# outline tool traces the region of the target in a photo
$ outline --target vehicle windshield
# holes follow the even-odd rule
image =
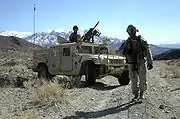
[[[92,54],[92,47],[90,46],[81,46],[80,50],[79,48],[79,53],[85,53]]]
[[[109,48],[105,47],[94,46],[94,53],[93,51],[93,47],[91,46],[81,46],[81,49],[80,47],[79,53],[83,53],[92,54],[100,54],[98,53],[103,54],[108,54],[108,49]]]
[[[108,48],[106,47],[94,47],[94,54],[100,54],[98,53],[103,54],[108,54]]]

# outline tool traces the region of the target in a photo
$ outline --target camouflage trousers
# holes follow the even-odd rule
[[[143,60],[144,61],[139,61],[137,64],[137,68],[139,69],[135,70],[134,69],[133,64],[128,64],[129,72],[129,77],[131,81],[131,84],[132,92],[134,95],[138,93],[139,91],[143,91],[147,90],[147,82],[146,73],[147,71],[145,61]]]

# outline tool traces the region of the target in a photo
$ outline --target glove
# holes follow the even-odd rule
[[[147,67],[148,70],[150,70],[154,67],[153,66],[152,64],[148,64]]]

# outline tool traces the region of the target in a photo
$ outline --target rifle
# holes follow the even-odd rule
[[[90,39],[92,38],[92,42],[91,43],[94,43],[94,36],[98,36],[99,37],[101,33],[99,32],[100,31],[95,29],[99,23],[99,20],[92,29],[91,27],[86,34],[85,34],[83,38],[83,42],[89,42],[90,44]]]

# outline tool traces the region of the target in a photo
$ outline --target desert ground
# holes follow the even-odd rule
[[[147,75],[148,81],[148,88],[145,94],[145,99],[141,102],[130,102],[133,97],[131,90],[131,83],[126,86],[120,86],[116,78],[110,76],[97,80],[96,86],[88,87],[84,87],[83,78],[79,85],[76,85],[74,80],[72,80],[65,76],[56,76],[55,78],[59,82],[51,83],[43,83],[43,85],[38,85],[40,84],[37,78],[37,74],[27,67],[31,64],[32,52],[30,51],[23,51],[11,49],[0,49],[0,80],[1,84],[0,91],[0,119],[92,119],[96,118],[99,119],[180,119],[180,66],[178,60],[164,61],[154,61],[154,67],[152,71],[148,71]],[[22,86],[22,81],[24,81]]]

